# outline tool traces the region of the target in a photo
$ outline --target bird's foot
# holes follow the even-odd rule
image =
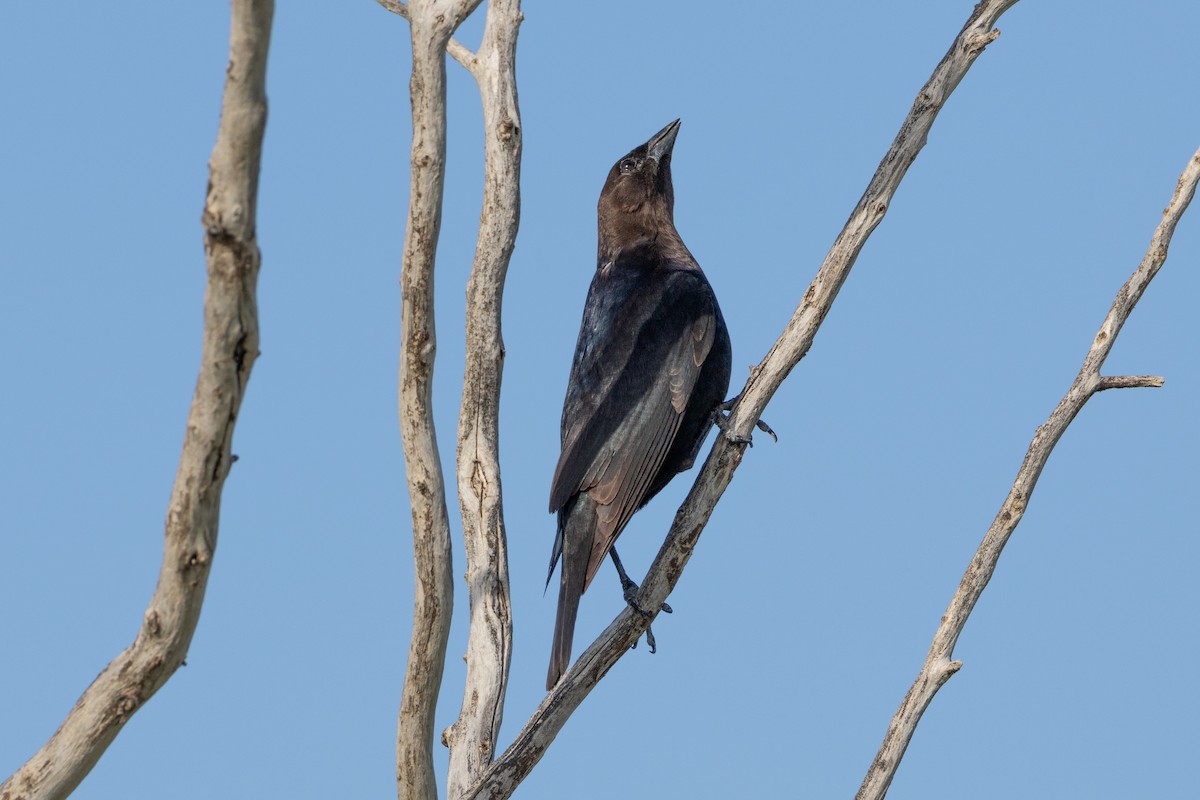
[[[714,411],[714,422],[728,439],[735,444],[744,444],[753,447],[753,438],[736,434],[730,427],[728,413],[741,398],[740,394],[718,405]],[[764,420],[760,419],[755,422],[757,428],[770,436],[774,441],[778,443],[778,436]]]
[[[651,612],[641,607],[637,601],[638,585],[625,575],[622,579],[623,596],[626,602],[634,611],[645,617],[651,616]],[[651,654],[656,653],[656,641],[651,627],[647,626],[645,633],[647,644]],[[673,613],[672,609],[665,601],[661,606],[661,611],[665,613]],[[637,649],[637,640],[631,645],[631,649]]]
[[[652,613],[639,605],[637,601],[637,595],[639,587],[628,575],[614,547],[610,551],[610,556],[619,576],[625,601],[633,610],[644,617],[651,617]],[[647,626],[646,633],[647,643],[652,654],[656,652],[656,642],[650,626]],[[661,612],[672,613],[672,608],[664,601],[661,605]],[[631,649],[635,649],[637,644],[637,640],[631,645]]]
[[[646,639],[650,654],[656,654],[656,641],[650,626],[647,626],[645,633]],[[638,643],[636,639],[631,646],[630,649],[636,649]]]
[[[642,616],[651,616],[651,612],[641,607],[637,601],[637,593],[640,586],[631,580],[626,574],[621,579],[624,598],[627,604]],[[661,604],[661,611],[665,613],[673,613],[672,608],[665,602]]]
[[[778,436],[770,426],[761,418],[756,421],[756,427],[763,432],[770,436],[774,442],[778,443]]]

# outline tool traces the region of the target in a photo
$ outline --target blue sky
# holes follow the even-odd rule
[[[1196,3],[1025,3],[1001,18],[1002,31],[951,99],[814,343],[765,414],[781,438],[750,450],[656,629],[659,653],[630,652],[579,709],[517,797],[852,797],[973,551],[1007,491],[1031,436],[1068,386],[1117,289],[1140,260],[1181,168],[1200,142]],[[394,725],[412,612],[409,521],[395,406],[400,263],[408,178],[407,28],[403,21],[364,1],[279,4],[267,86],[271,104],[260,195],[262,349],[238,426],[214,570],[188,664],[131,720],[76,797],[393,797]],[[43,744],[97,672],[133,638],[158,575],[163,520],[199,359],[204,264],[199,221],[228,48],[225,4],[8,4],[0,13],[0,102],[4,103],[0,339],[5,369],[0,606],[0,774],[7,775]],[[506,745],[541,697],[555,604],[542,587],[554,528],[546,507],[564,386],[595,251],[595,199],[611,162],[677,116],[684,120],[674,159],[677,227],[713,282],[733,337],[736,386],[781,330],[924,82],[970,11],[970,1],[781,4],[743,12],[727,3],[526,3],[518,77],[525,139],[522,224],[506,290],[502,452],[515,625],[514,659],[503,738]],[[1164,375],[1166,387],[1097,395],[1066,434],[955,653],[966,664],[933,701],[889,797],[1182,797],[1195,783],[1197,544],[1200,208],[1178,229],[1169,259],[1122,334],[1105,372]],[[450,162],[438,278],[438,425],[445,463],[452,463],[462,355],[462,308],[481,196],[480,106],[473,81],[450,64]],[[686,476],[636,516],[620,541],[630,571],[643,573],[691,479]],[[621,609],[615,578],[605,573],[583,599],[576,652]],[[461,581],[438,728],[455,720],[462,684],[466,602]],[[482,15],[461,36],[477,43]]]

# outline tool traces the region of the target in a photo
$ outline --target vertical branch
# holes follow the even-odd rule
[[[167,513],[163,559],[159,580],[136,639],[99,674],[49,741],[0,787],[0,797],[46,800],[67,797],[85,777],[136,710],[163,686],[184,660],[198,621],[217,540],[221,492],[232,462],[230,447],[238,411],[258,348],[256,285],[261,256],[255,238],[256,199],[261,149],[267,114],[265,78],[274,0],[233,0],[229,60],[217,141],[210,160],[210,177],[203,217],[208,276],[204,308],[202,361],[188,419],[180,462]]]
[[[433,312],[433,270],[441,208],[445,145],[445,78],[441,51],[423,24],[411,20],[413,70],[410,82],[413,126],[410,202],[403,260],[399,415],[411,509],[414,558],[414,607],[411,639],[398,719],[396,764],[398,796],[402,800],[431,800],[438,796],[432,761],[433,720],[443,669],[453,603],[451,548],[443,480],[432,414],[432,372],[436,347]]]
[[[453,602],[452,562],[444,483],[433,420],[432,381],[436,343],[434,313],[434,263],[442,209],[446,141],[445,52],[452,33],[481,0],[415,0],[409,6],[384,4],[409,18],[413,59],[410,89],[413,125],[410,198],[402,268],[402,305],[399,413],[412,515],[414,558],[414,609],[411,641],[399,712],[396,751],[397,789],[400,800],[431,800],[438,797],[432,755],[435,710],[442,677]]]
[[[857,794],[856,800],[883,799],[922,715],[941,686],[962,667],[961,661],[951,661],[955,644],[977,602],[993,574],[1005,545],[1021,520],[1042,471],[1058,441],[1092,395],[1105,389],[1162,386],[1162,379],[1154,376],[1100,376],[1100,371],[1122,327],[1152,279],[1164,263],[1176,224],[1193,198],[1200,175],[1200,151],[1196,151],[1185,168],[1142,262],[1118,293],[1089,350],[1078,375],[1045,424],[1038,428],[1008,495],[968,567],[935,634],[924,665],[890,723],[881,746]]]
[[[458,490],[466,551],[470,617],[466,683],[460,717],[442,736],[450,751],[447,798],[461,797],[493,760],[501,723],[512,648],[512,629],[506,540],[503,520],[499,454],[498,414],[504,352],[501,327],[501,310],[504,281],[518,230],[520,205],[519,176],[522,143],[515,70],[517,35],[522,18],[519,0],[489,0],[484,36],[476,58],[463,60],[478,82],[483,108],[485,144],[484,197],[473,269],[467,286],[464,384],[458,430],[457,467]]]
[[[728,434],[719,436],[638,592],[637,607],[657,610],[676,584],[712,512],[741,461],[747,438],[775,391],[808,350],[870,234],[882,220],[899,185],[923,147],[937,115],[979,55],[1000,34],[992,26],[1018,0],[983,0],[975,8],[949,49],[918,94],[899,131],[785,329],[763,361],[754,370],[730,416]],[[487,770],[467,797],[499,799],[508,798],[545,752],[570,715],[605,674],[649,626],[653,619],[626,608],[577,660],[533,714],[510,747]]]

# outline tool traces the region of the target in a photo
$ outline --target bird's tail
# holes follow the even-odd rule
[[[552,689],[570,665],[574,629],[581,597],[584,591],[595,522],[595,504],[587,494],[581,494],[561,511],[559,521],[562,550],[562,562],[558,605],[547,680],[547,690]]]

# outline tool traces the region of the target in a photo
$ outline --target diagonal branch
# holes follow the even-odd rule
[[[441,219],[446,147],[446,99],[445,48],[454,31],[481,0],[415,0],[403,8],[410,24],[413,63],[410,84],[412,111],[411,185],[401,278],[402,298],[399,415],[412,517],[414,557],[414,610],[410,646],[398,717],[395,776],[400,800],[437,800],[437,786],[433,766],[434,715],[442,678],[453,603],[453,583],[450,536],[443,475],[434,428],[432,386],[436,341],[434,313],[434,264]]]
[[[921,717],[939,688],[962,667],[961,661],[952,661],[953,650],[969,616],[993,574],[1002,551],[1023,516],[1036,483],[1056,443],[1093,394],[1111,388],[1162,386],[1162,379],[1150,376],[1103,378],[1099,372],[1127,318],[1165,260],[1175,226],[1193,197],[1200,177],[1200,151],[1195,152],[1181,175],[1173,196],[1153,236],[1146,256],[1118,293],[1085,358],[1078,375],[1045,424],[1038,428],[1008,495],[975,554],[937,630],[924,665],[889,726],[880,749],[865,778],[855,800],[877,800],[884,797]]]
[[[517,37],[521,19],[520,0],[489,0],[476,76],[483,106],[485,150],[483,203],[474,265],[467,286],[464,382],[459,421],[457,457],[458,490],[466,554],[471,623],[466,656],[466,685],[459,719],[443,733],[443,741],[451,750],[446,794],[450,798],[460,798],[492,761],[500,731],[512,649],[512,622],[499,460],[499,404],[504,351],[501,327],[502,289],[518,231],[520,203],[519,183],[522,140],[515,74]]]
[[[761,364],[756,367],[731,413],[729,433],[718,438],[638,592],[637,605],[644,609],[658,609],[677,582],[712,511],[740,463],[747,438],[771,397],[808,349],[868,237],[883,218],[896,189],[923,146],[936,116],[983,49],[999,35],[993,24],[1018,0],[985,0],[977,5],[948,51],[920,92],[896,137],[784,331]],[[489,768],[468,798],[508,798],[545,752],[572,712],[653,620],[626,608],[579,658],[555,688],[544,699],[506,752]]]
[[[265,77],[274,0],[233,0],[229,59],[217,141],[210,160],[210,179],[203,217],[208,272],[201,366],[188,419],[180,462],[167,513],[163,560],[159,580],[136,639],[98,675],[48,742],[0,787],[0,796],[43,800],[65,798],[86,776],[137,709],[167,682],[184,660],[198,621],[217,540],[221,492],[232,462],[231,443],[236,419],[258,348],[256,285],[261,256],[255,238],[256,198],[262,142],[267,112]]]

